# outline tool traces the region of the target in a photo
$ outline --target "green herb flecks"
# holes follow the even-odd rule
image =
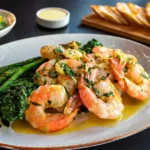
[[[41,78],[41,77],[40,73],[36,72],[34,76],[32,77],[37,80],[37,79]]]
[[[87,84],[87,85],[90,89],[93,85],[94,84],[93,81],[88,80],[90,79],[85,78],[85,80]]]
[[[31,102],[30,100],[30,103],[36,106],[40,106],[42,105],[36,102]]]
[[[107,77],[103,76],[102,75],[101,80],[106,80],[106,78]]]
[[[101,93],[97,90],[99,89],[93,88],[94,91],[97,96],[101,95],[99,94]]]
[[[124,68],[124,73],[128,72],[128,69],[126,68]]]
[[[82,65],[77,68],[80,68],[86,69],[86,64],[84,63],[82,64],[80,64]]]
[[[73,69],[69,68],[67,64],[63,63],[61,63],[61,68],[63,68],[64,73],[69,76],[76,76],[77,74],[73,71],[75,70],[71,70]]]
[[[92,48],[96,46],[103,46],[98,40],[94,39],[92,39],[92,40],[87,42],[82,48],[86,53],[92,53]]]
[[[92,68],[88,68],[88,73],[91,74],[92,74]]]
[[[49,72],[49,76],[52,78],[56,78],[58,75],[56,71],[54,70],[50,70]]]
[[[142,72],[142,77],[146,79],[149,79],[149,77],[143,73]]]
[[[104,95],[102,96],[108,97],[114,94],[113,93],[111,90],[110,92],[102,94]]]
[[[63,52],[60,48],[56,48],[55,51],[55,53],[63,53]]]

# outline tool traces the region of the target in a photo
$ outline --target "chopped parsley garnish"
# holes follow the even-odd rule
[[[102,96],[108,97],[114,94],[113,93],[111,90],[110,92],[102,94],[104,95]]]
[[[84,63],[82,64],[80,64],[82,65],[77,68],[82,68],[86,69],[86,64]]]
[[[61,59],[57,58],[56,57],[56,61],[55,64]]]
[[[34,74],[33,78],[36,80],[39,80],[37,79],[41,78],[40,72],[39,74],[38,72]]]
[[[126,68],[124,68],[124,73],[128,72],[128,69]]]
[[[92,74],[92,68],[88,68],[88,73],[91,74]]]
[[[61,67],[62,67],[65,74],[69,76],[76,76],[77,74],[73,71],[75,70],[71,70],[73,69],[69,68],[67,64],[63,63],[61,63]]]
[[[93,81],[88,80],[90,79],[85,78],[85,80],[87,84],[87,85],[90,89],[93,85],[94,84]]]
[[[143,73],[142,72],[142,77],[146,79],[149,79],[149,77]]]
[[[101,80],[106,80],[106,78],[107,77],[103,76],[102,75]]]
[[[117,55],[116,58],[120,59],[120,55]]]
[[[93,47],[98,46],[103,46],[98,40],[94,39],[93,39],[89,41],[81,48],[87,53],[92,53],[92,51]]]
[[[100,92],[95,88],[93,88],[94,91],[97,96],[99,96]]]
[[[55,51],[57,53],[63,53],[63,52],[60,48],[56,48]]]
[[[50,70],[49,72],[49,76],[52,78],[56,78],[58,75],[56,71],[54,70]]]
[[[41,104],[35,102],[31,102],[30,100],[30,103],[36,106],[41,106]]]

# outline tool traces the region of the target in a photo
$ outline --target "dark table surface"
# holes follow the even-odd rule
[[[95,29],[91,28],[81,25],[81,18],[86,15],[90,13],[91,11],[89,6],[92,4],[110,5],[114,5],[119,1],[115,0],[1,0],[0,3],[0,8],[8,10],[12,12],[16,15],[17,21],[16,25],[15,26],[11,32],[7,35],[1,38],[0,39],[0,45],[10,42],[25,38],[36,36],[55,34],[64,33],[86,33],[107,34],[111,34]],[[36,16],[35,15],[37,10],[38,10],[45,7],[54,7],[61,7],[66,9],[70,11],[71,15],[71,19],[69,25],[66,27],[59,29],[52,30],[43,28],[37,25],[35,20]],[[88,150],[94,149],[95,150],[99,150],[97,149],[104,150],[149,150],[150,148],[150,144],[149,140],[150,136],[150,129],[147,129],[147,130],[127,138],[118,141],[103,145],[89,148],[85,148]],[[129,0],[139,5],[144,6],[150,0]],[[124,0],[124,2],[129,2],[125,0]]]

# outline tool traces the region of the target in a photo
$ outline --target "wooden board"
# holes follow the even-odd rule
[[[137,27],[121,25],[112,23],[110,22],[108,22],[99,18],[96,14],[93,13],[89,15],[84,17],[82,20],[82,23],[88,26],[103,30],[108,32],[123,36],[129,38],[143,43],[150,44],[150,28]]]

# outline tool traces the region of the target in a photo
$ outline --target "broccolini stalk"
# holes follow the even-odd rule
[[[41,64],[45,61],[44,60],[43,58],[40,59],[33,62],[23,66],[24,67],[19,68],[17,72],[10,78],[8,78],[10,79],[6,81],[0,88],[0,94],[4,92],[10,87],[12,83],[16,80],[22,75],[29,70],[40,64]]]
[[[10,77],[19,69],[19,67],[15,67],[15,68],[10,69],[3,73],[0,77],[0,86]]]
[[[42,58],[40,57],[37,57],[33,58],[20,62],[12,64],[6,66],[0,67],[0,75],[6,71],[15,67],[21,67],[25,65],[33,62],[37,60],[40,60]]]

